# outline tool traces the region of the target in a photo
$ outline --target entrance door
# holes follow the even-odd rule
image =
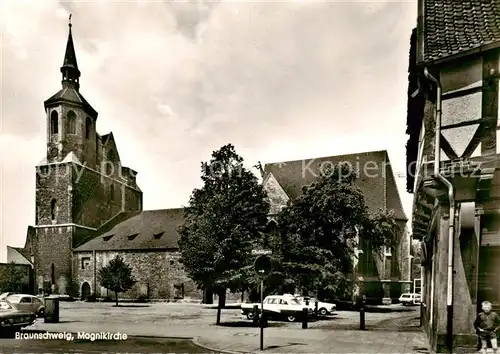
[[[84,300],[88,299],[91,291],[90,286],[88,282],[84,282],[82,285],[81,292],[81,298]]]
[[[500,311],[500,278],[498,273],[500,268],[500,246],[489,246],[482,246],[480,250],[479,278],[478,281],[478,311],[480,308],[482,301],[489,301],[492,303],[494,311]]]

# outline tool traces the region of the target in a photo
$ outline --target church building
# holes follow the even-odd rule
[[[36,168],[36,224],[28,229],[25,247],[21,249],[9,247],[8,262],[20,263],[20,259],[34,267],[34,292],[50,291],[54,293],[85,297],[91,296],[106,297],[108,292],[98,284],[98,270],[117,255],[121,255],[125,262],[133,267],[133,274],[138,282],[126,296],[170,299],[200,296],[199,292],[183,271],[179,259],[176,228],[183,223],[183,209],[173,209],[144,211],[142,203],[143,195],[136,181],[137,172],[128,167],[122,166],[116,143],[112,133],[101,135],[96,132],[98,113],[83,96],[80,90],[80,72],[77,62],[70,23],[65,55],[61,69],[62,87],[57,93],[44,102],[47,134],[47,146],[46,155]]]
[[[116,142],[112,133],[101,135],[96,132],[97,112],[80,92],[80,71],[77,63],[70,23],[69,34],[62,68],[62,87],[57,93],[44,102],[47,134],[47,146],[46,155],[36,168],[36,225],[28,226],[25,248],[8,247],[8,261],[32,266],[34,270],[33,280],[35,293],[50,292],[83,298],[112,296],[99,282],[99,270],[119,254],[132,269],[137,284],[122,297],[152,299],[202,299],[202,293],[187,276],[180,261],[177,227],[184,223],[183,208],[158,210],[143,210],[143,194],[136,180],[137,172],[121,164]],[[268,194],[271,203],[270,230],[275,215],[290,200],[300,195],[303,186],[313,183],[324,164],[352,163],[361,174],[356,182],[363,192],[370,211],[393,210],[401,230],[394,241],[394,246],[376,254],[360,235],[361,244],[357,273],[362,277],[367,298],[388,303],[398,298],[401,292],[409,291],[411,277],[410,236],[406,229],[406,217],[403,211],[391,165],[386,151],[355,154],[267,164],[262,170],[263,185]],[[241,294],[228,294],[228,299],[235,296],[239,299]],[[206,302],[212,302],[206,293]]]

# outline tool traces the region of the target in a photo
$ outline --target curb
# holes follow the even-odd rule
[[[241,354],[247,352],[241,352],[217,349],[203,344],[199,341],[201,337],[179,336],[163,336],[141,335],[131,335],[127,337],[144,338],[161,338],[174,339],[189,340],[195,345],[199,347],[216,353],[233,354]],[[26,333],[47,333],[50,332],[46,330],[34,329],[29,329],[25,330],[23,329],[19,332]],[[76,332],[69,332],[75,335],[76,335]]]
[[[192,343],[197,346],[210,351],[217,353],[232,354],[236,354],[249,353],[251,352],[241,352],[225,350],[222,350],[214,348],[211,347],[200,343],[199,340],[202,337],[194,337],[196,338],[191,338]]]

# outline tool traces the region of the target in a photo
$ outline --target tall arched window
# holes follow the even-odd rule
[[[86,118],[85,129],[85,133],[86,139],[90,139],[92,131],[92,121],[90,117],[88,117]]]
[[[56,110],[52,111],[50,118],[50,130],[51,134],[58,134],[58,114]]]
[[[51,265],[51,283],[54,284],[55,284],[55,267],[53,263]]]
[[[54,220],[56,219],[56,200],[54,199],[52,199],[51,204],[51,219]]]
[[[67,130],[68,134],[75,134],[76,132],[76,114],[73,112],[75,111],[69,111],[67,114]]]

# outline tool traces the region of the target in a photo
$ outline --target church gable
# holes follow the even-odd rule
[[[263,187],[267,194],[269,199],[270,205],[270,210],[269,214],[274,215],[278,214],[281,210],[287,203],[290,198],[276,179],[272,173],[268,173],[265,177],[263,181]]]
[[[352,166],[354,170],[358,171],[358,178],[355,183],[363,192],[365,199],[367,205],[371,211],[375,211],[385,206],[386,193],[385,184],[385,162],[386,150],[361,153],[290,161],[270,163],[265,165],[264,170],[267,173],[272,173],[276,180],[290,198],[294,199],[301,195],[303,188],[315,182],[322,173],[326,172],[328,167],[333,167],[343,163],[346,163]]]

